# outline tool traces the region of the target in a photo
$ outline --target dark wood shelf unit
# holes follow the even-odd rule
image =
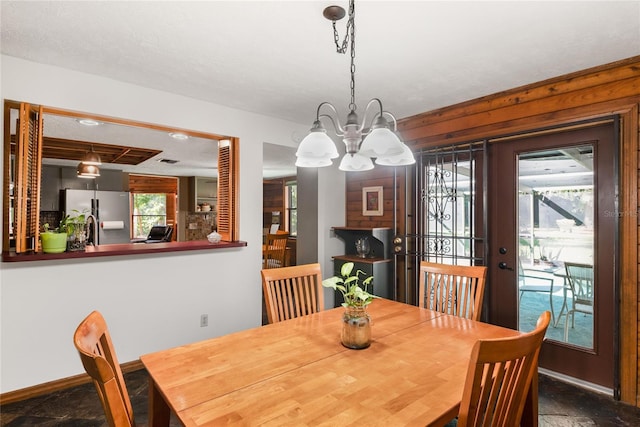
[[[362,227],[331,227],[337,236],[345,242],[345,253],[333,256],[334,266],[334,274],[339,276],[342,265],[347,262],[353,262],[355,268],[363,271],[368,277],[373,276],[373,289],[368,290],[377,296],[390,299],[395,299],[395,288],[392,277],[392,271],[393,265],[391,255],[391,249],[392,229],[387,227],[368,228]],[[360,237],[367,237],[371,248],[368,256],[364,258],[357,254],[355,243]],[[335,302],[336,307],[342,303],[342,295],[337,291]]]

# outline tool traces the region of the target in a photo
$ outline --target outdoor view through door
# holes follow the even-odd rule
[[[519,301],[519,329],[526,332],[534,329],[536,320],[542,311],[551,309],[553,327],[547,330],[547,338],[593,349],[593,305],[594,299],[593,276],[594,218],[593,146],[586,146],[521,153],[518,160],[518,227],[519,232],[518,269]]]

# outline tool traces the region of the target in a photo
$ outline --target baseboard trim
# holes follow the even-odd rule
[[[603,386],[595,384],[576,378],[572,377],[553,371],[543,368],[539,368],[539,373],[546,375],[553,378],[593,392],[599,393],[607,396],[613,398],[614,394],[613,389],[607,388]]]
[[[85,373],[68,377],[9,392],[0,394],[0,405],[3,405],[17,402],[72,387],[91,382],[91,378]],[[122,373],[127,373],[139,370],[145,368],[140,360],[133,361],[121,364]]]

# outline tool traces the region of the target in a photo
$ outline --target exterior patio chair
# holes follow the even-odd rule
[[[556,326],[562,314],[562,310],[557,319],[556,318],[553,300],[553,293],[558,290],[561,290],[564,285],[560,284],[556,285],[553,277],[543,276],[538,271],[525,270],[520,259],[518,259],[518,269],[519,301],[521,303],[523,297],[526,292],[544,293],[549,295],[549,304],[551,312],[552,322],[552,326]]]
[[[594,297],[594,288],[593,265],[565,262],[566,275],[568,284],[572,295],[571,306],[568,310],[565,324],[564,335],[564,340],[568,342],[569,324],[569,318],[571,318],[571,327],[575,327],[575,313],[581,313],[589,315],[593,315]]]

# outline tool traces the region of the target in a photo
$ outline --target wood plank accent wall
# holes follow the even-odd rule
[[[286,192],[285,185],[289,178],[274,178],[274,179],[263,180],[263,228],[269,228],[272,223],[272,212],[280,212],[280,229],[285,231],[285,190]],[[296,180],[294,176],[292,180]]]
[[[403,183],[404,173],[400,174],[401,179],[394,180],[394,168],[381,166],[378,166],[371,170],[364,172],[349,172],[346,176],[346,227],[362,227],[366,228],[387,227],[394,229],[394,184],[396,187],[396,197],[402,197],[396,205],[402,210],[396,213],[400,217],[404,215],[404,190]],[[383,186],[383,216],[363,216],[363,187]]]
[[[285,199],[286,195],[286,183],[298,180],[296,176],[288,176],[279,178],[265,179],[263,182],[263,228],[269,228],[272,223],[272,212],[280,212],[280,230],[284,231],[288,231],[286,221],[286,203]]]
[[[178,194],[178,177],[170,177],[146,175],[129,174],[129,191],[133,193],[167,193]]]
[[[398,125],[404,141],[414,150],[491,138],[616,114],[621,116],[620,189],[620,287],[620,365],[621,397],[623,401],[640,407],[640,266],[638,258],[640,235],[640,173],[639,128],[640,78],[640,55],[616,62],[498,93],[400,120]],[[357,188],[376,185],[390,186],[389,177],[363,173],[349,175],[347,181],[347,226],[365,222],[382,226],[383,217],[371,219],[358,218],[356,208],[362,197]],[[375,173],[385,174],[384,168],[376,167]],[[399,223],[406,220],[399,215]]]

